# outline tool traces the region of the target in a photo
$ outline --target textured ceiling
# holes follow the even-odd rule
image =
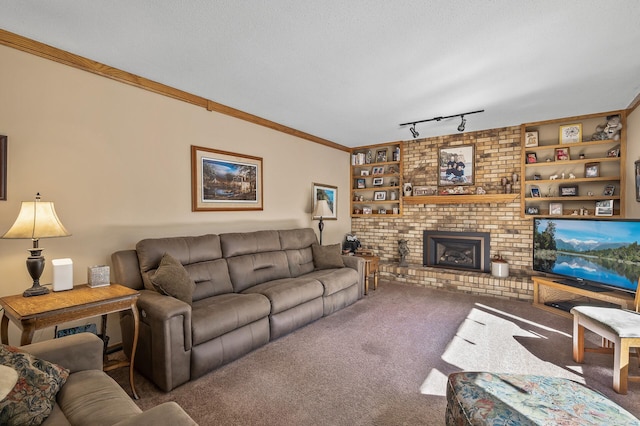
[[[483,109],[483,113],[468,116],[467,131],[515,125],[527,122],[627,108],[640,92],[640,3],[636,0],[528,0],[448,0],[436,1],[414,0],[327,0],[321,1],[282,0],[260,1],[232,0],[165,0],[57,1],[0,0],[0,28],[346,146],[354,146],[411,139],[408,127],[399,127],[401,123]],[[458,133],[459,117],[417,125],[421,137]]]

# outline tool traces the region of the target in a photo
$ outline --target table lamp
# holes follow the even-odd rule
[[[319,223],[319,235],[320,245],[322,245],[322,234],[324,227],[323,216],[331,216],[333,213],[326,199],[317,200],[316,207],[314,211],[314,216],[320,216]]]
[[[27,269],[33,280],[33,286],[22,293],[26,297],[46,294],[50,291],[45,287],[41,286],[39,281],[45,266],[45,259],[42,255],[43,248],[39,248],[39,238],[61,237],[71,235],[62,224],[55,211],[53,202],[41,202],[39,193],[35,197],[35,202],[22,202],[20,211],[16,220],[12,226],[1,238],[22,239],[31,239],[33,243],[33,247],[29,249],[30,255],[26,261]]]

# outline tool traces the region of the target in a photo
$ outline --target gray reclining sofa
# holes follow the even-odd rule
[[[140,330],[134,367],[166,392],[204,374],[296,329],[354,303],[363,296],[364,260],[357,257],[340,255],[339,247],[318,246],[313,228],[274,230],[240,233],[148,239],[138,242],[135,250],[116,251],[112,256],[114,282],[139,290]],[[155,282],[167,255],[179,262],[195,285],[191,294],[180,299],[163,294]],[[121,326],[125,351],[130,354],[133,335],[133,316],[129,313],[121,313]]]

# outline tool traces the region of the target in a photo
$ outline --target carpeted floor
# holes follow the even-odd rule
[[[444,425],[446,379],[448,374],[461,370],[503,372],[560,376],[582,382],[599,391],[635,415],[640,416],[640,383],[630,382],[628,395],[618,395],[612,389],[612,359],[610,355],[587,353],[585,364],[577,365],[572,361],[572,320],[534,308],[532,304],[423,288],[382,281],[378,289],[348,308],[306,326],[198,379],[164,394],[142,376],[136,374],[136,387],[141,398],[137,403],[144,410],[166,401],[175,400],[201,425]],[[127,369],[119,369],[109,373],[128,391]],[[587,334],[588,340],[599,342],[595,335]]]

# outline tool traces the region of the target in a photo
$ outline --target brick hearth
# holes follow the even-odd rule
[[[483,294],[522,300],[532,300],[533,287],[529,276],[532,265],[532,219],[520,217],[520,205],[517,197],[514,202],[504,203],[456,204],[404,204],[402,217],[395,218],[377,217],[362,217],[352,218],[352,232],[358,236],[364,248],[371,248],[381,259],[381,275],[386,278],[421,286],[438,287],[478,294]],[[411,179],[414,185],[437,186],[437,156],[440,147],[473,144],[475,148],[475,186],[469,188],[474,192],[479,185],[489,193],[502,193],[500,179],[516,172],[520,179],[520,126],[408,141],[404,141],[404,179]],[[422,266],[422,245],[423,231],[427,229],[441,231],[489,232],[491,236],[491,257],[500,254],[509,262],[511,277],[504,279],[494,278],[487,273],[427,268]],[[409,268],[399,268],[398,241],[402,238],[407,239],[410,252],[408,256]],[[520,187],[519,181],[513,188],[513,192],[519,193]]]

